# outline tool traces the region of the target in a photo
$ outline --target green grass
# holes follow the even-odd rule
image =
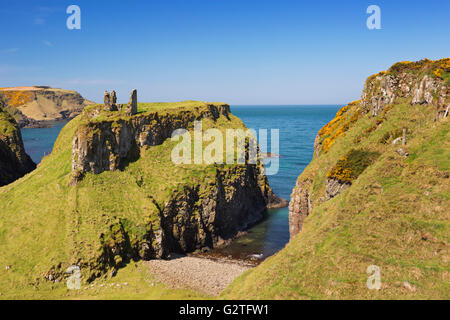
[[[363,116],[341,137],[333,145],[327,153],[323,152],[314,159],[298,179],[314,179],[312,190],[312,212],[306,220],[302,231],[292,239],[286,248],[235,280],[221,297],[229,299],[450,299],[450,265],[448,245],[450,238],[450,181],[449,177],[450,137],[448,118],[434,122],[435,106],[411,106],[407,100],[392,107],[380,125],[375,125],[380,117]],[[355,145],[355,138],[358,142],[357,148],[380,154],[353,182],[352,186],[333,199],[323,202],[327,172],[337,164]],[[403,127],[408,127],[408,142],[404,149],[411,154],[408,158],[401,157],[396,151],[400,146],[385,142],[383,138]],[[367,290],[366,283],[368,276],[365,271],[369,265],[378,265],[381,269],[382,290]],[[416,291],[409,291],[402,284],[406,281],[414,286]]]

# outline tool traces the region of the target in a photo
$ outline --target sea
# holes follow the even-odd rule
[[[271,152],[270,140],[271,136],[271,130],[279,129],[279,150],[276,156],[279,163],[279,168],[276,174],[268,176],[271,187],[277,195],[289,200],[293,188],[297,178],[312,159],[314,140],[318,131],[333,118],[341,105],[291,105],[287,106],[273,105],[231,105],[231,112],[240,118],[247,127],[257,132],[261,129],[267,130],[268,134],[269,147],[267,151]],[[270,210],[264,220],[250,229],[247,234],[235,240],[227,247],[214,250],[213,254],[236,259],[253,259],[262,260],[274,254],[283,248],[289,240],[288,208]],[[60,131],[67,122],[56,122],[47,128],[36,128],[22,129],[22,135],[26,151],[31,157],[35,163],[39,163],[45,155],[49,154]]]

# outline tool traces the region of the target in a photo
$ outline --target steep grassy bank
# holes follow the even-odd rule
[[[450,128],[448,120],[450,58],[437,61],[425,60],[413,63],[398,63],[388,70],[368,78],[361,100],[342,108],[333,120],[318,133],[313,160],[300,176],[291,196],[290,217],[291,241],[284,249],[235,281],[224,294],[224,298],[291,299],[450,299],[450,211]],[[369,290],[366,285],[369,275],[365,272],[370,265],[380,266],[381,290]]]

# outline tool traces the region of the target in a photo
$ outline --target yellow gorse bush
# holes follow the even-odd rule
[[[443,70],[441,69],[437,69],[433,71],[433,74],[437,77],[442,79],[443,74]]]
[[[349,128],[352,123],[356,122],[359,116],[359,110],[356,111],[348,122],[345,116],[350,107],[358,104],[359,100],[356,101],[354,101],[340,109],[337,113],[334,119],[331,121],[320,130],[318,134],[320,139],[323,151],[328,152],[328,151],[334,143],[337,138],[344,135]]]
[[[1,95],[2,95],[6,101],[10,106],[17,107],[33,101],[35,97],[34,93],[30,92],[18,91],[5,91],[1,93],[0,94]]]

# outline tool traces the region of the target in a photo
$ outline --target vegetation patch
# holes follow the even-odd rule
[[[34,100],[35,96],[34,92],[24,91],[0,91],[0,95],[2,95],[7,103],[11,106],[16,107],[26,104]]]
[[[379,73],[373,75],[369,77],[366,81],[366,83],[373,81],[377,76],[389,74],[394,75],[394,76],[403,73],[410,73],[415,75],[419,77],[426,75],[437,77],[443,79],[444,75],[450,72],[450,58],[444,58],[439,60],[434,61],[427,59],[422,60],[413,62],[409,61],[405,61],[399,62],[390,67],[387,71],[383,71]]]
[[[339,180],[343,182],[351,182],[357,179],[360,174],[380,156],[380,153],[364,150],[360,150],[352,149],[350,152],[340,159],[338,161],[334,167],[327,173],[327,178],[334,178]]]
[[[334,119],[326,125],[320,130],[318,134],[319,138],[319,142],[324,152],[328,152],[332,145],[335,143],[336,139],[344,135],[348,131],[352,124],[356,122],[360,115],[359,108],[357,108],[359,101],[355,101],[340,109],[337,113]],[[348,114],[349,109],[354,106],[356,107],[353,113]]]

